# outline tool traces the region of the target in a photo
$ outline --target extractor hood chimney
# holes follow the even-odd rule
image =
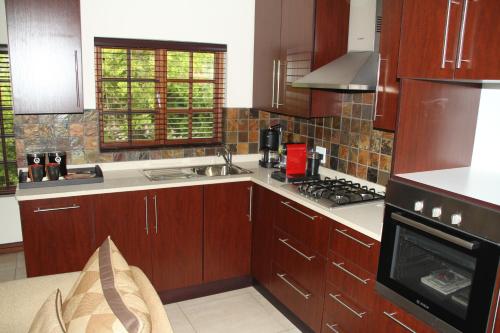
[[[380,59],[379,48],[382,8],[382,0],[350,0],[349,34],[348,43],[348,53],[321,67],[292,83],[293,87],[328,89],[357,90],[364,91],[376,90],[378,80],[379,64]]]

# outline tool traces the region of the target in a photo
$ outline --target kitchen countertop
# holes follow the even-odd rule
[[[329,210],[310,200],[306,199],[299,194],[290,192],[283,187],[284,183],[272,179],[270,175],[273,170],[259,167],[257,162],[261,155],[254,155],[234,155],[233,163],[254,173],[251,174],[215,177],[203,177],[188,179],[180,179],[161,181],[151,181],[144,176],[142,170],[151,168],[182,167],[211,164],[224,164],[223,158],[214,157],[202,157],[160,160],[136,161],[132,162],[106,163],[99,164],[104,173],[104,182],[91,184],[30,189],[17,189],[15,198],[19,201],[46,199],[64,197],[145,190],[232,182],[245,181],[251,181],[336,221],[341,223],[380,242],[382,230],[384,206],[383,202],[371,202],[345,206]],[[377,191],[385,191],[385,187],[329,169],[320,167],[321,176],[336,177],[356,181],[373,188]]]

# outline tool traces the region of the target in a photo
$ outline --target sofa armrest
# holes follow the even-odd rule
[[[52,275],[23,279],[4,282],[0,283],[0,332],[4,332],[15,333],[20,332],[24,333],[28,331],[36,314],[51,293],[57,289],[60,289],[63,299],[66,297],[79,276],[80,272],[67,273]]]

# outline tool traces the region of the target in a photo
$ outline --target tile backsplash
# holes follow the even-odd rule
[[[373,101],[373,94],[343,94],[342,113],[323,118],[305,119],[256,110],[240,108],[226,108],[223,114],[223,141],[230,146],[235,154],[259,153],[259,130],[278,123],[284,127],[284,142],[306,142],[309,150],[318,145],[327,148],[327,167],[385,185],[389,177],[393,145],[393,133],[384,132],[373,129],[372,115]],[[128,150],[112,152],[100,152],[98,133],[98,114],[96,110],[85,110],[83,114],[35,115],[15,115],[15,125],[16,147],[19,167],[26,167],[25,154],[30,152],[62,150],[68,152],[68,163],[72,164],[157,159],[215,155],[220,146],[179,148],[179,147],[156,149]]]

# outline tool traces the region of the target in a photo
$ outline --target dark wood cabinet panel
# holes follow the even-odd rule
[[[483,0],[479,1],[471,0],[466,0],[467,11],[463,19],[463,43],[458,51],[462,57],[457,59],[455,74],[455,79],[478,80],[500,80],[500,62],[498,58],[500,51],[500,25],[498,22],[498,14],[500,11],[500,1],[496,0]],[[460,66],[457,64],[461,59]]]
[[[100,244],[109,235],[122,254],[129,265],[137,266],[142,269],[147,276],[152,280],[151,247],[151,241],[154,224],[149,206],[152,197],[148,191],[139,191],[135,192],[125,192],[99,195],[95,197],[95,230],[97,243]]]
[[[202,284],[203,232],[203,186],[192,186],[159,190],[153,191],[150,203],[150,210],[153,214],[151,228],[152,253],[153,283],[157,291],[162,291]]]
[[[255,0],[255,7],[254,55],[253,78],[253,107],[265,110],[272,110],[274,107],[276,88],[276,82],[275,80],[277,61],[280,57],[281,45],[281,7],[282,0]]]
[[[20,208],[27,275],[29,277],[82,270],[96,247],[94,237],[92,214],[93,210],[93,198],[89,196],[72,197],[29,201],[20,201]]]
[[[398,76],[406,78],[420,78],[453,79],[456,59],[463,2],[460,0],[456,1],[440,0],[404,0],[403,10],[399,59]]]
[[[276,207],[279,200],[279,196],[268,190],[258,185],[253,185],[253,201],[252,222],[253,226],[252,231],[252,276],[269,290],[272,274],[272,255],[273,227],[276,216]]]
[[[414,317],[405,311],[384,299],[379,297],[378,301],[375,323],[378,328],[378,332],[408,333],[409,329],[419,333],[435,333],[436,331],[432,328]]]
[[[250,182],[231,183],[210,185],[204,186],[204,246],[203,281],[207,282],[249,275],[251,271],[251,242],[252,224],[249,218],[251,186]]]
[[[452,168],[469,166],[471,162],[480,97],[480,85],[466,84],[456,84],[440,82],[411,80],[403,79],[401,89],[400,108],[398,120],[398,127],[395,139],[392,174]]]
[[[319,254],[325,257],[327,256],[328,243],[329,239],[330,222],[320,215],[313,211],[308,209],[303,206],[291,201],[287,201],[286,199],[281,197],[277,211],[276,226],[292,236],[303,244]]]
[[[79,113],[83,111],[80,16],[80,0],[6,0],[6,7],[9,49],[13,95],[13,106],[16,114],[51,113]]]
[[[400,82],[397,77],[398,59],[400,39],[401,21],[403,0],[383,0],[382,21],[380,40],[380,58],[379,81],[377,96],[376,113],[373,126],[376,128],[391,131],[395,131],[398,107]]]

